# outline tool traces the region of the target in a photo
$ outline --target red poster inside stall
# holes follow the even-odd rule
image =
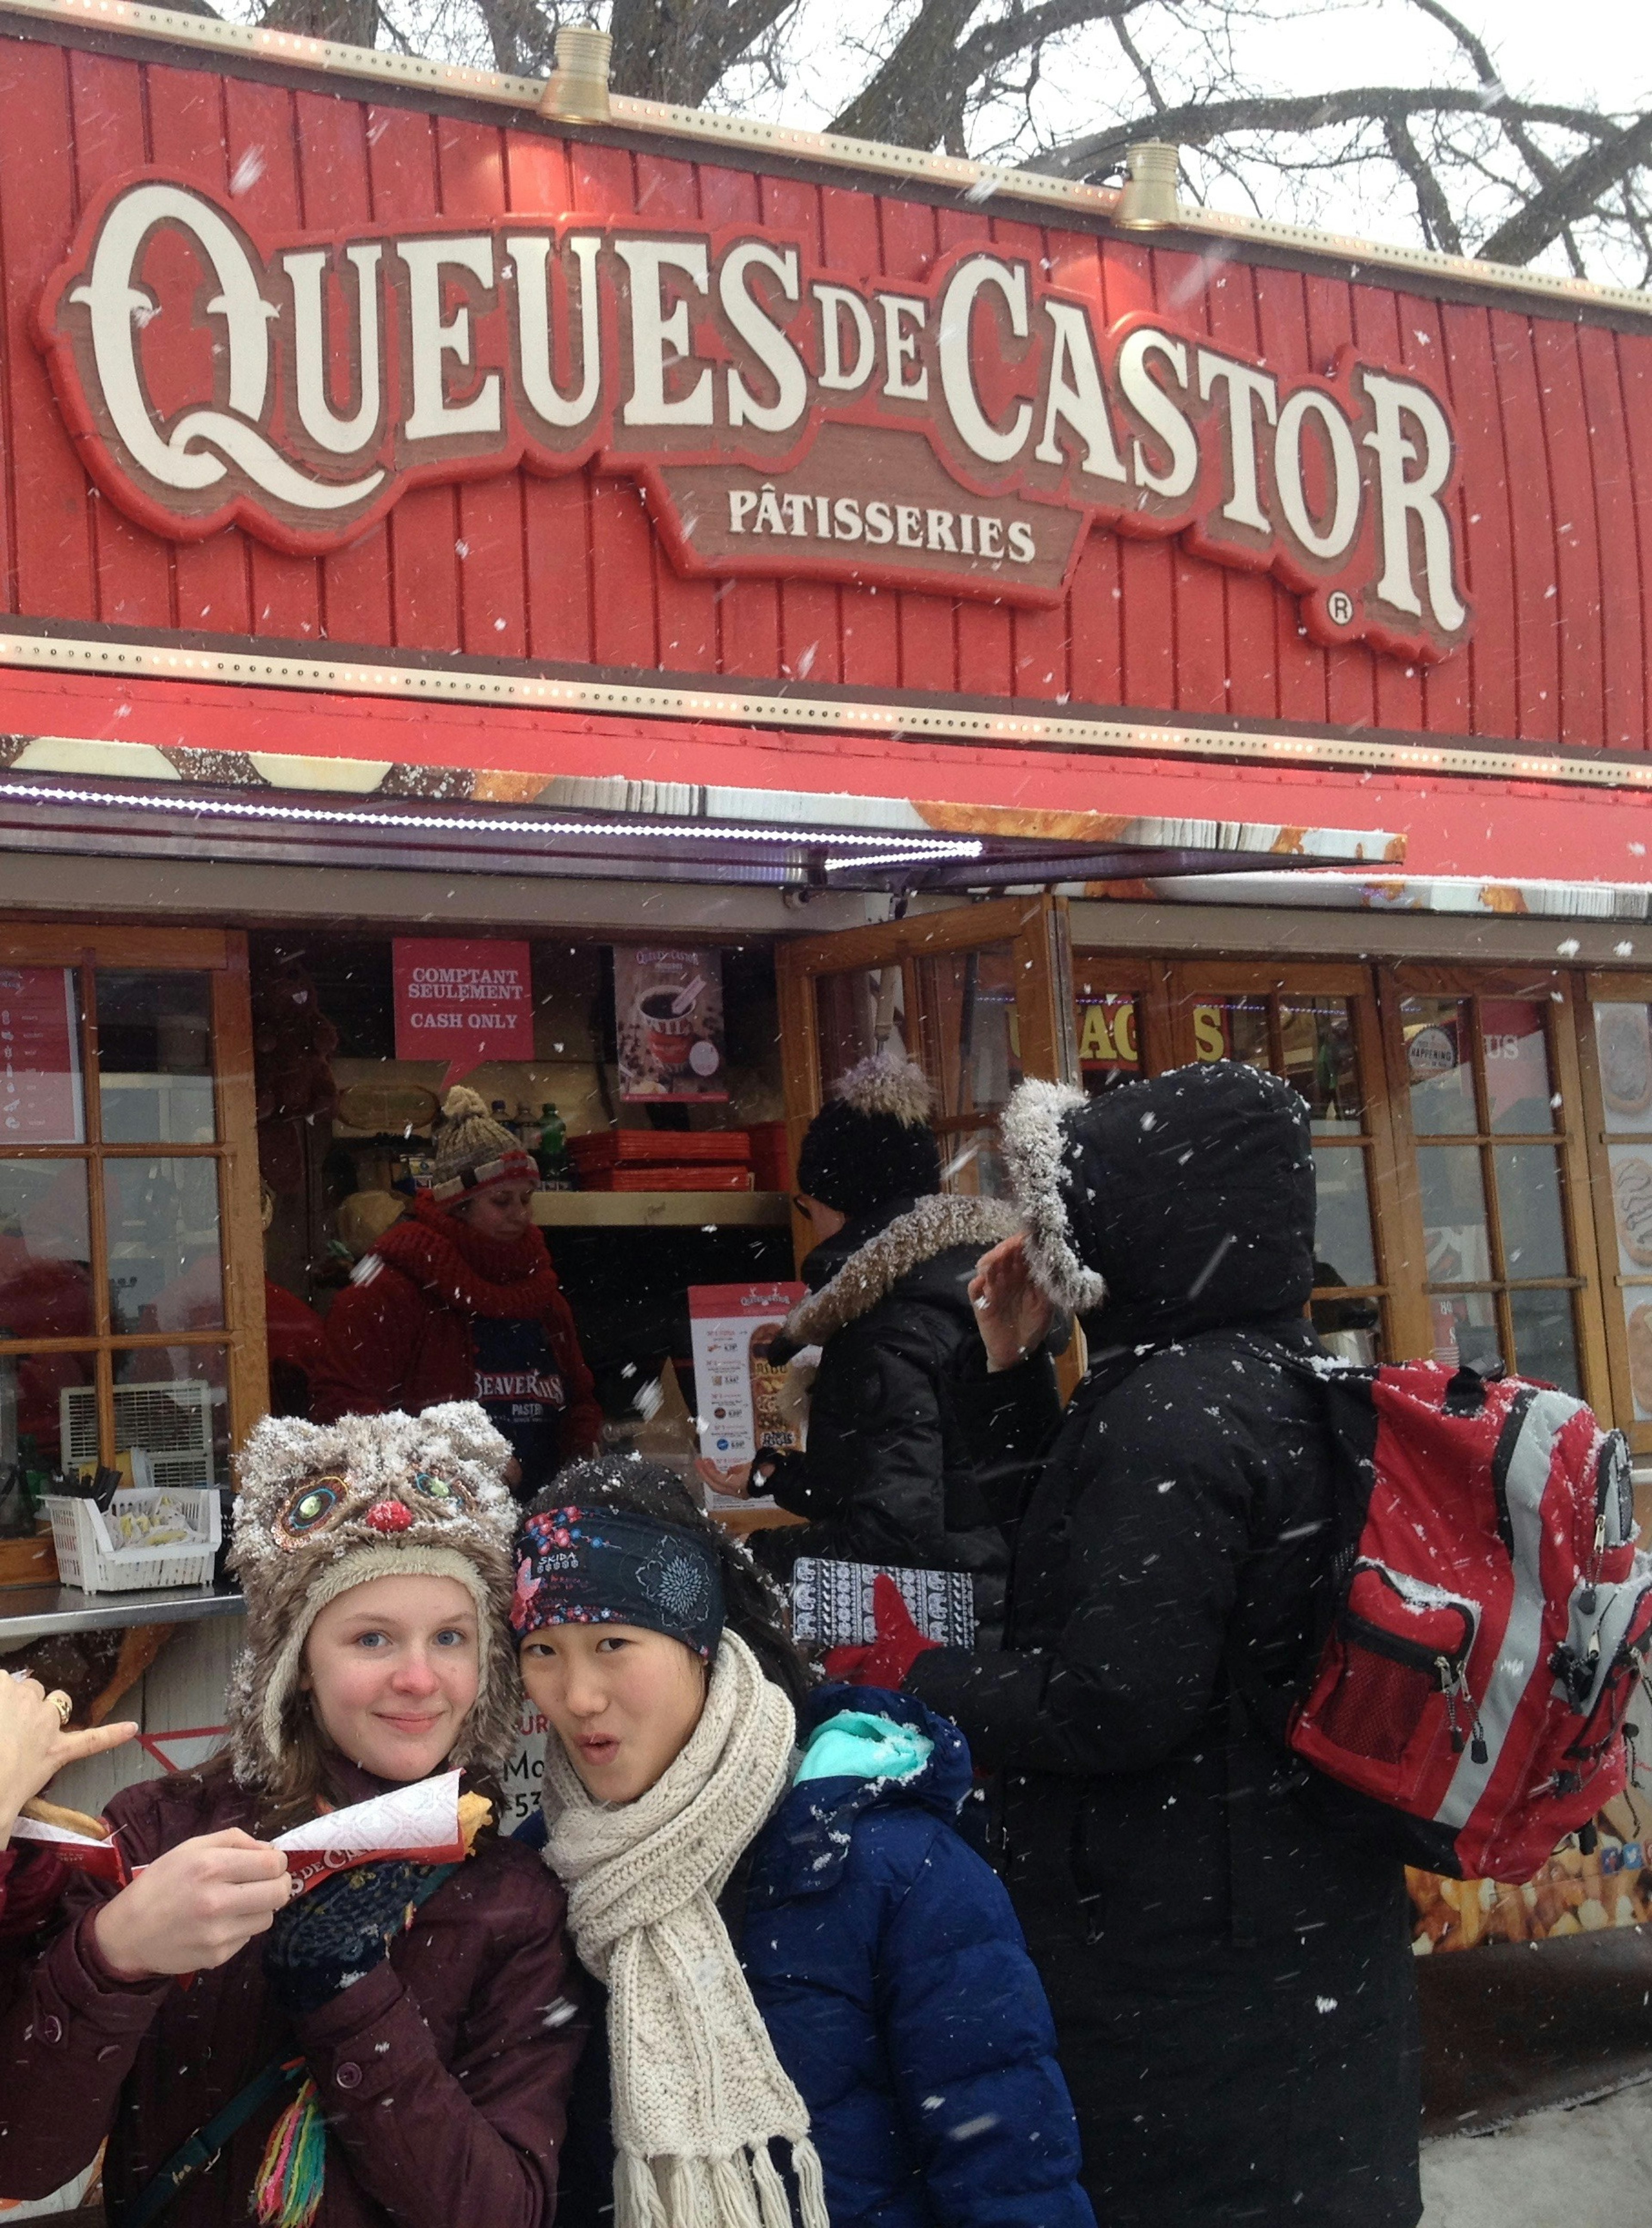
[[[396,938],[393,948],[396,1059],[448,1061],[443,1089],[488,1060],[531,1060],[535,1051],[530,948],[526,942]]]
[[[10,1144],[60,1144],[84,1143],[84,1122],[74,970],[61,968],[0,968],[0,1140]]]

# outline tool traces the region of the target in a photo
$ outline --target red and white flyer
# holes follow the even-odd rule
[[[404,1858],[432,1864],[458,1861],[465,1855],[466,1845],[459,1815],[460,1774],[458,1770],[402,1786],[355,1805],[323,1814],[276,1837],[272,1845],[286,1853],[288,1868],[302,1893],[334,1873],[364,1863]]]
[[[744,1498],[752,1463],[759,1451],[789,1452],[802,1448],[803,1431],[784,1413],[779,1396],[786,1369],[772,1367],[755,1351],[774,1335],[806,1290],[800,1283],[772,1283],[689,1287],[688,1296],[701,1476],[722,1497]]]
[[[124,1887],[131,1876],[114,1838],[96,1838],[23,1813],[16,1819],[11,1828],[11,1840],[46,1847],[61,1861],[98,1878],[111,1880]]]

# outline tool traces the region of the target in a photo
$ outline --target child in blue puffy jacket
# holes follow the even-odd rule
[[[585,1969],[606,1988],[606,2054],[592,2044],[576,2090],[560,2186],[558,2228],[1094,2228],[1049,2013],[1004,1888],[957,1829],[972,1784],[968,1751],[957,1728],[907,1696],[863,1687],[808,1688],[803,1664],[778,1625],[773,1598],[742,1550],[701,1513],[673,1474],[632,1458],[601,1458],[566,1469],[521,1527],[514,1611],[525,1687],[548,1722],[542,1816],[524,1828],[568,1890],[568,1922]]]

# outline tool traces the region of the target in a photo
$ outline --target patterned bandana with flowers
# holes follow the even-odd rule
[[[705,1661],[710,1661],[726,1620],[721,1578],[714,1548],[688,1531],[631,1511],[603,1508],[584,1509],[569,1505],[528,1517],[515,1540],[516,1578],[510,1611],[510,1623],[519,1639],[544,1627],[565,1623],[616,1623],[654,1630],[680,1641]]]

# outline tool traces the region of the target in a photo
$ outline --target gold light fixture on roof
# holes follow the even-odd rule
[[[611,38],[610,33],[586,27],[562,26],[555,33],[553,68],[539,105],[538,114],[562,122],[603,123],[610,119],[610,80]]]
[[[1178,191],[1180,147],[1171,143],[1149,141],[1135,144],[1126,151],[1127,178],[1115,212],[1115,221],[1124,227],[1146,230],[1173,226],[1181,221],[1182,213]]]

